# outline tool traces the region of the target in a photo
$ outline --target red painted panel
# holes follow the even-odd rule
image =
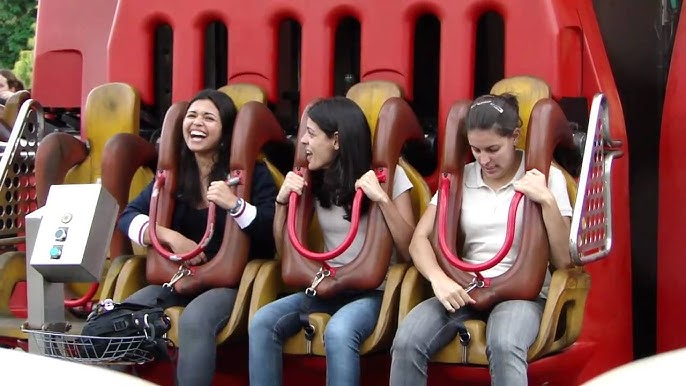
[[[683,200],[686,195],[686,181],[683,170],[686,159],[684,148],[686,141],[686,109],[683,104],[686,99],[686,23],[679,23],[674,44],[662,116],[662,126],[660,135],[659,162],[657,283],[657,353],[686,347],[686,310],[683,306],[683,298],[686,293],[686,282],[683,278],[683,274],[686,270],[686,259],[684,259],[684,224],[686,224],[686,207]],[[682,21],[685,12],[682,10]]]
[[[36,69],[33,78],[34,86],[32,90],[32,96],[38,100],[46,106],[53,107],[61,107],[72,108],[81,106],[82,99],[82,89],[83,59],[80,51],[72,50],[55,50],[36,55],[34,65]],[[52,69],[59,69],[59,71],[52,71]]]
[[[603,92],[608,100],[610,110],[611,134],[613,138],[623,142],[622,150],[625,156],[614,161],[612,168],[613,241],[611,254],[604,260],[593,263],[587,267],[592,279],[590,292],[586,308],[584,326],[580,340],[596,343],[595,353],[589,360],[589,364],[582,373],[580,380],[585,381],[604,371],[633,360],[631,261],[631,244],[629,206],[629,155],[623,111],[597,22],[592,3],[588,1],[579,1],[578,11],[580,24],[583,31],[582,89],[581,95],[586,97],[590,101],[595,93]]]
[[[81,0],[41,0],[39,4],[36,33],[34,75],[32,95],[45,106],[64,107],[79,107],[85,104],[86,97],[92,88],[107,82],[106,67],[108,54],[107,45],[117,0],[101,0],[97,1]]]

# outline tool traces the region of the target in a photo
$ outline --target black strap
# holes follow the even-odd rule
[[[157,297],[156,296],[155,304],[153,305],[160,307],[166,302],[174,291],[173,286],[162,286],[161,290]]]
[[[470,342],[471,340],[471,336],[468,330],[462,321],[453,321],[456,325],[457,330],[457,334],[460,338],[460,342],[463,346],[467,346]],[[446,310],[446,312],[449,318],[453,315]]]
[[[460,342],[463,346],[467,346],[470,342],[471,338],[471,336],[468,330],[465,326],[463,322],[457,322],[457,334],[460,338]]]
[[[309,316],[312,303],[316,297],[313,295],[311,295],[306,292],[306,296],[303,300],[300,305],[299,314],[299,320],[303,329],[305,333],[305,337],[308,341],[312,341],[314,337],[315,331],[314,327],[309,321]]]

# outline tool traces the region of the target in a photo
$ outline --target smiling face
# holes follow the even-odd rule
[[[305,146],[307,160],[309,170],[327,169],[334,161],[338,153],[339,148],[338,137],[338,133],[334,133],[334,135],[330,137],[323,131],[320,128],[315,122],[308,118],[307,123],[307,128],[306,132],[300,139],[301,144]]]
[[[504,136],[500,135],[493,129],[484,130],[480,129],[475,129],[467,131],[467,138],[476,161],[481,166],[483,180],[498,181],[507,178],[511,178],[514,174],[519,166],[517,162],[517,154],[514,147],[519,134],[519,129],[515,129],[512,136]]]
[[[218,109],[210,99],[201,99],[194,102],[190,105],[186,113],[183,123],[183,137],[187,146],[193,153],[200,154],[211,154],[215,152],[219,145],[222,133],[222,124],[220,118]]]

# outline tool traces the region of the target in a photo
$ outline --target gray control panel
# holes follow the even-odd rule
[[[41,208],[41,219],[29,263],[49,282],[67,283],[72,282],[95,282],[99,281],[117,218],[118,206],[114,198],[99,184],[67,184],[63,185],[53,185],[50,190],[45,207]]]

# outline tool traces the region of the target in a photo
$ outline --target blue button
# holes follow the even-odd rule
[[[53,246],[50,251],[50,258],[53,259],[58,259],[61,257],[62,251],[62,246]]]

